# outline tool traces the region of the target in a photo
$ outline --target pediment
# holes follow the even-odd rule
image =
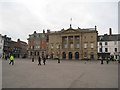
[[[68,29],[61,32],[62,33],[76,33],[80,31],[73,29],[72,29]]]

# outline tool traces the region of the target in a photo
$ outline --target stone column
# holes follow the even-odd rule
[[[67,51],[69,49],[68,40],[68,35],[67,38]]]
[[[66,54],[66,60],[68,60],[68,56],[69,56],[67,51]]]
[[[75,36],[73,36],[73,51],[75,48]]]
[[[72,55],[73,56],[72,59],[75,60],[75,52],[73,50]]]
[[[80,47],[79,45],[80,55],[80,59],[84,58],[83,57],[83,52],[84,44],[82,42],[82,35],[78,36],[80,37],[79,43]],[[82,47],[82,45],[83,45],[83,46]]]

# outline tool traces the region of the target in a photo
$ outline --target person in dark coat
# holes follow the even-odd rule
[[[60,63],[60,59],[58,57],[58,63]]]
[[[110,59],[110,58],[109,57],[106,61],[108,65]]]
[[[45,66],[46,59],[47,58],[43,57],[43,62]]]
[[[34,62],[34,57],[32,57],[32,62]]]
[[[39,61],[38,65],[41,65],[41,57],[39,55],[38,59],[38,63]]]
[[[103,64],[103,60],[101,56],[100,61],[101,59],[101,64]]]
[[[119,58],[118,63],[120,63],[120,55]]]
[[[103,59],[101,59],[101,64],[103,64]]]

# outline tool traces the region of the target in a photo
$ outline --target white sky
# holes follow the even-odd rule
[[[97,29],[99,34],[103,34],[108,33],[108,29],[111,28],[112,28],[112,33],[117,34],[118,32],[118,1],[120,0],[1,0],[0,3],[0,34],[7,35],[13,39],[13,40],[17,40],[19,38],[22,40],[27,41],[28,35],[33,33],[34,31],[41,32],[44,28],[46,32],[49,28],[51,31],[60,30],[63,28],[67,29],[69,26],[71,22],[70,23],[70,18],[72,18],[72,27],[75,28],[79,27],[82,28],[94,28],[95,24],[97,27]]]

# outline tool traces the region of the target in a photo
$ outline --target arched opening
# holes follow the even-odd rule
[[[75,59],[79,59],[79,52],[75,52]]]
[[[90,60],[94,60],[94,55],[92,53],[90,58],[92,59]]]
[[[66,53],[64,51],[62,54],[62,58],[65,59],[66,59]]]
[[[69,52],[69,59],[72,59],[72,52]]]
[[[52,60],[53,58],[53,52],[50,57]]]

